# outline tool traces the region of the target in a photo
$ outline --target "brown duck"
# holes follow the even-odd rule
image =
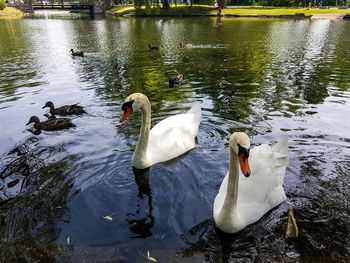
[[[84,107],[77,104],[67,105],[62,106],[58,108],[54,108],[54,104],[50,101],[48,101],[43,108],[48,107],[50,108],[50,114],[54,116],[55,115],[80,115],[87,112],[84,109]]]
[[[34,123],[34,128],[38,130],[42,130],[49,131],[59,130],[66,129],[71,127],[75,127],[76,126],[72,123],[72,119],[66,118],[54,118],[41,122],[37,116],[32,116],[29,121],[26,125],[29,125],[30,123]]]
[[[183,43],[179,43],[180,47],[183,48],[192,48],[192,44],[188,43],[189,44]]]
[[[84,52],[82,51],[74,51],[72,48],[70,51],[72,56],[79,56],[83,57],[84,56]]]
[[[169,83],[169,87],[171,88],[175,86],[173,85],[180,84],[183,82],[183,74],[178,74],[180,75],[175,76],[171,78],[170,77]]]

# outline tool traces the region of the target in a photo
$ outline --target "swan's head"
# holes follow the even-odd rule
[[[242,172],[245,177],[249,177],[251,173],[248,160],[249,155],[250,151],[250,140],[246,133],[240,132],[236,132],[231,135],[230,142],[230,146],[235,154],[237,155],[239,160],[240,166]]]
[[[129,116],[132,111],[138,111],[147,104],[149,104],[149,101],[147,97],[141,93],[133,93],[126,98],[125,102],[122,106],[122,109],[124,112],[120,120],[120,122],[122,122]]]

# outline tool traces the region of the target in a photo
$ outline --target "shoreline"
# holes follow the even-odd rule
[[[224,17],[222,18],[228,17],[232,17],[237,18],[241,17],[250,18],[273,18],[294,19],[309,19],[313,16],[306,16],[305,14],[287,15],[251,15],[247,14],[247,15],[226,14],[217,15],[215,14],[152,14],[148,15],[140,14],[127,14],[107,13],[106,11],[106,15],[121,17]]]
[[[0,17],[20,17],[25,15],[27,13],[25,13],[18,9],[14,7],[8,7],[8,5],[5,9],[1,10],[0,11]]]
[[[182,17],[211,17],[234,18],[263,18],[268,19],[272,18],[273,19],[292,19],[296,20],[313,19],[337,20],[350,20],[350,14],[323,14],[307,15],[303,14],[287,15],[252,15],[246,14],[248,15],[225,14],[218,15],[214,14],[151,14],[147,15],[141,14],[128,14],[108,13],[104,13],[109,16],[122,17],[167,17],[171,18]]]
[[[323,12],[311,14],[300,13],[290,14],[234,14],[230,13],[226,14],[223,13],[219,15],[213,12],[209,13],[169,13],[147,14],[136,14],[132,12],[123,13],[118,11],[110,12],[110,10],[105,10],[107,11],[103,12],[106,16],[125,17],[166,17],[170,18],[193,17],[209,17],[232,18],[251,18],[274,19],[285,19],[304,20],[308,19],[339,20],[337,21],[346,20],[350,20],[350,13],[337,12],[331,13],[323,13]],[[0,17],[21,17],[30,15],[34,15],[29,13],[25,13],[20,10],[13,7],[7,7],[4,12],[0,12]],[[299,11],[304,11],[303,9]]]
[[[191,7],[184,5],[178,5],[165,10],[158,6],[149,9],[143,8],[136,10],[134,6],[130,5],[125,5],[123,6],[117,6],[105,11],[105,14],[120,17],[200,17],[211,17],[234,18],[254,18],[287,19],[294,19],[298,20],[311,19],[319,19],[340,20],[349,18],[350,14],[350,9],[329,7],[323,8],[317,8],[271,7],[240,7],[236,8],[230,7],[224,8],[219,16],[217,13],[217,7],[213,6],[200,5]]]

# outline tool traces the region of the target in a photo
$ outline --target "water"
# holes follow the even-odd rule
[[[18,19],[0,18],[0,155],[0,262],[27,260],[50,262],[146,262],[147,251],[160,262],[350,262],[349,172],[350,150],[349,120],[350,108],[350,23],[345,21],[305,21],[258,19],[172,18],[94,18],[57,12],[40,12],[36,18]],[[265,215],[262,219],[235,235],[227,236],[215,229],[212,214],[212,206],[220,185],[228,169],[228,140],[233,131],[245,131],[251,138],[253,146],[263,143],[273,144],[283,135],[288,135],[291,157],[283,185],[289,199]],[[126,97],[133,92],[141,92],[149,97],[152,107],[152,125],[168,116],[184,112],[198,101],[202,103],[202,119],[197,138],[197,147],[185,155],[164,164],[158,164],[145,171],[132,170],[131,157],[137,142],[141,117],[134,112],[124,123],[118,122],[122,114],[121,105]],[[78,102],[89,112],[73,120],[77,127],[72,129],[35,135],[25,125],[33,114],[45,120],[43,105],[50,99],[58,106]],[[285,240],[284,235],[288,209],[293,206],[300,233],[297,239]],[[185,82],[173,89],[166,87],[169,77],[183,73]],[[85,51],[85,58],[72,58],[68,52],[72,48]],[[194,44],[193,49],[179,49],[179,42]],[[148,44],[160,46],[160,52],[148,52]],[[108,215],[114,220],[102,219]]]

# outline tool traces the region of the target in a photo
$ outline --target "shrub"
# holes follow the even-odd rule
[[[4,1],[2,0],[0,0],[0,10],[2,10],[6,8],[6,5]]]
[[[214,5],[215,3],[215,1],[213,0],[199,0],[198,3],[202,5]]]

